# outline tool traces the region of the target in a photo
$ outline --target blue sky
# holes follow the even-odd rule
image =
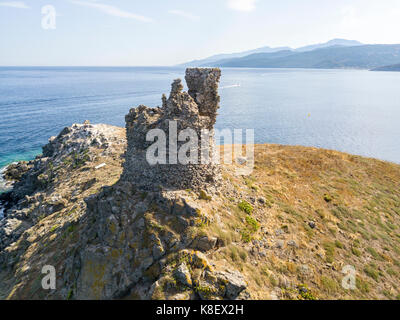
[[[110,66],[171,65],[216,54],[242,51],[265,46],[286,46],[297,47],[314,43],[325,42],[333,38],[343,38],[357,40],[366,43],[400,43],[400,0],[279,0],[143,0],[28,0],[22,1],[0,0],[0,65],[81,66],[103,65]],[[46,5],[52,5],[56,11],[56,30],[42,29],[42,7]]]

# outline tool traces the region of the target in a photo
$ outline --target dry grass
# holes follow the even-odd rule
[[[222,246],[208,254],[218,269],[230,268],[240,270],[247,277],[248,287],[253,299],[270,299],[272,291],[281,299],[392,299],[400,296],[400,191],[398,186],[400,179],[400,166],[386,162],[354,156],[334,151],[292,146],[266,145],[256,145],[255,150],[255,170],[248,176],[239,176],[235,174],[236,165],[224,165],[223,176],[232,192],[215,196],[209,201],[201,200],[202,213],[212,219],[210,223],[200,225],[192,232],[214,236],[221,240]],[[42,220],[31,231],[30,245],[17,267],[21,269],[35,264],[43,251],[57,252],[61,242],[53,240],[59,229],[54,226],[66,226],[62,246],[75,241],[77,227],[73,223],[83,215],[83,198],[97,192],[102,186],[115,184],[122,172],[120,155],[125,150],[122,144],[110,157],[97,154],[95,160],[82,168],[60,174],[53,191],[69,199],[76,197],[64,210]],[[353,265],[357,272],[357,290],[346,290],[341,287],[342,268],[347,265]],[[64,258],[61,254],[54,254],[55,265],[62,262]],[[106,167],[95,171],[94,166],[106,162]],[[307,293],[299,294],[299,288],[307,288]],[[47,249],[37,243],[48,243]],[[76,190],[80,190],[75,197],[71,194]],[[120,135],[123,140],[124,132],[121,128]],[[310,222],[315,223],[315,228],[310,227]],[[95,181],[87,188],[87,182]],[[245,200],[251,207],[243,205]]]
[[[259,254],[252,244],[240,243],[249,253],[248,261],[242,268],[250,280],[250,288],[256,298],[269,298],[272,291],[279,287],[285,291],[283,298],[296,298],[296,294],[290,294],[286,287],[288,281],[292,289],[304,282],[318,299],[386,299],[397,296],[400,292],[400,190],[398,186],[400,179],[400,166],[392,163],[350,155],[334,151],[294,146],[266,145],[255,145],[255,171],[248,177],[235,176],[233,166],[226,166],[228,173],[223,174],[237,190],[243,199],[263,197],[267,200],[265,206],[256,203],[252,215],[260,224],[260,229],[252,238],[266,241],[271,244],[265,256]],[[342,269],[345,265],[353,265],[357,272],[357,290],[344,290],[341,285]],[[274,248],[274,244],[279,238],[286,243],[283,249]],[[284,234],[276,237],[275,230],[286,228]],[[298,245],[297,249],[286,244],[293,239]],[[307,265],[308,273],[301,273],[302,265]],[[311,220],[317,225],[314,229],[308,225]],[[280,277],[287,279],[279,282]]]

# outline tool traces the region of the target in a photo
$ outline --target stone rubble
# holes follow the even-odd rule
[[[223,188],[220,167],[216,163],[180,165],[149,165],[146,159],[146,150],[150,143],[145,140],[149,129],[160,129],[171,135],[169,124],[176,120],[178,131],[190,128],[199,134],[203,129],[213,131],[219,105],[218,84],[221,73],[219,69],[188,69],[185,76],[189,91],[183,93],[181,80],[174,80],[169,98],[163,96],[161,109],[142,106],[130,110],[126,118],[127,145],[122,175],[116,183],[102,188],[85,199],[85,205],[66,213],[73,214],[76,209],[80,213],[76,218],[63,225],[56,225],[51,228],[51,238],[61,242],[67,241],[68,245],[63,251],[66,256],[57,263],[58,283],[59,291],[47,293],[46,299],[116,299],[130,297],[145,299],[224,299],[251,298],[243,292],[248,286],[239,271],[214,268],[213,262],[208,260],[207,253],[216,249],[222,242],[214,237],[198,236],[189,232],[193,227],[210,224],[215,218],[202,212],[202,204],[213,200],[216,190]],[[0,222],[0,264],[11,270],[19,260],[11,259],[5,247],[28,245],[35,238],[27,232],[30,227],[38,228],[45,217],[63,211],[84,190],[91,190],[98,178],[89,179],[82,184],[81,188],[71,192],[70,198],[49,192],[57,179],[59,167],[65,165],[91,170],[83,166],[89,162],[93,172],[106,171],[109,166],[101,166],[102,162],[93,162],[92,155],[95,150],[103,156],[115,157],[113,145],[121,142],[114,138],[113,127],[86,123],[65,128],[57,137],[53,137],[43,149],[43,154],[29,164],[30,168],[19,177],[12,192],[8,194],[9,202],[7,217]],[[15,288],[14,297],[29,295],[26,284]],[[216,147],[211,137],[205,137],[209,146],[208,155],[213,158]],[[24,279],[30,279],[29,266],[23,273]],[[42,258],[50,260],[51,254]],[[3,289],[0,284],[0,298]],[[178,148],[185,143],[179,142]]]
[[[137,108],[131,109],[126,117],[126,124],[128,145],[122,179],[133,183],[140,189],[147,190],[164,189],[162,190],[205,189],[212,190],[218,187],[220,176],[220,167],[211,161],[215,155],[215,144],[212,134],[204,140],[201,134],[202,130],[208,130],[212,132],[216,119],[220,98],[218,94],[218,85],[221,74],[220,69],[187,69],[185,77],[189,91],[182,92],[183,86],[179,78],[173,82],[169,98],[163,97],[163,104],[161,108],[149,108],[142,105]],[[179,162],[175,164],[170,161],[170,156],[177,156],[177,151],[188,142],[179,140],[176,151],[170,140],[175,137],[171,127],[172,122],[176,123],[178,134],[187,129],[191,129],[196,132],[198,139],[198,145],[206,148],[197,151],[197,163],[185,165]],[[147,151],[152,142],[146,141],[146,136],[150,129],[162,130],[166,135],[167,164],[160,164],[150,165],[146,158]],[[210,163],[202,163],[202,153],[210,159]]]

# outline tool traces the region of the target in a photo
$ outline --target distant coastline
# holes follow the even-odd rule
[[[398,66],[400,62],[400,44],[364,44],[356,41],[341,39],[334,39],[326,43],[313,45],[295,49],[288,47],[273,48],[269,47],[265,47],[253,50],[236,53],[215,55],[204,59],[191,61],[180,65],[188,67],[253,68],[294,68],[317,69],[351,69],[379,71],[399,71]],[[397,67],[394,70],[392,66]]]
[[[372,69],[370,70],[373,71],[381,71],[396,72],[400,72],[400,64],[395,64],[397,65],[392,65],[380,67]]]

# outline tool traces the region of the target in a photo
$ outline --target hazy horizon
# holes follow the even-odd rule
[[[276,3],[260,0],[205,0],[201,2],[172,0],[165,2],[150,0],[145,3],[137,1],[119,0],[54,0],[0,1],[0,33],[2,40],[2,47],[0,51],[0,66],[20,67],[24,66],[44,67],[48,66],[107,67],[173,66],[192,60],[202,59],[216,54],[235,53],[263,47],[287,47],[296,48],[312,44],[323,43],[336,38],[356,40],[366,44],[400,44],[400,37],[397,33],[398,19],[400,12],[400,3],[395,0],[388,0],[383,3],[377,0],[339,0],[332,3],[322,3],[316,0],[308,0],[300,1],[286,0]]]

